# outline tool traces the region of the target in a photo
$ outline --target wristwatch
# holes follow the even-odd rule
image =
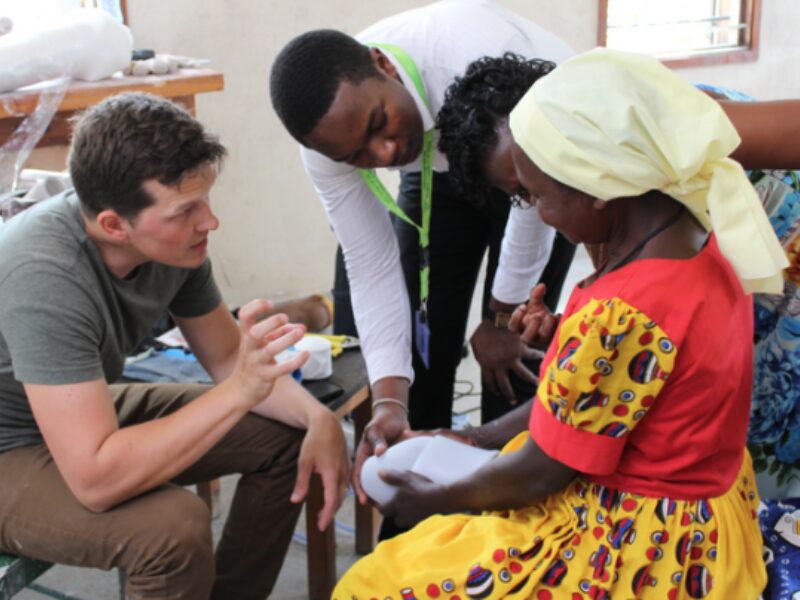
[[[494,318],[494,323],[495,327],[502,329],[508,329],[508,325],[512,315],[512,313],[506,312],[496,312]]]

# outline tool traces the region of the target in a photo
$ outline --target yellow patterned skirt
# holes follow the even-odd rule
[[[661,499],[611,490],[579,479],[538,505],[519,510],[471,515],[462,514],[430,517],[405,534],[379,544],[374,552],[356,563],[339,582],[332,596],[335,600],[404,600],[436,598],[455,600],[494,598],[593,600],[640,598],[667,599],[699,598],[734,600],[756,600],[767,582],[756,510],[759,501],[748,453],[733,486],[722,497],[693,501]]]

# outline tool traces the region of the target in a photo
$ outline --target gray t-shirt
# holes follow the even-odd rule
[[[111,383],[121,376],[125,357],[145,336],[165,310],[182,317],[193,317],[208,313],[220,304],[221,296],[213,278],[208,259],[197,269],[178,268],[152,262],[141,265],[126,280],[119,279],[106,268],[94,243],[85,232],[76,194],[71,191],[41,203],[17,216],[0,229],[0,452],[19,446],[42,443],[42,438],[31,412],[22,383],[58,385],[84,382],[102,378]]]

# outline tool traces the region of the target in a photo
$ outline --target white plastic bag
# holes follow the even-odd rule
[[[103,10],[85,8],[70,11],[39,29],[26,31],[15,29],[0,38],[0,92],[5,92],[38,82],[64,76],[87,81],[93,81],[105,78],[127,67],[131,59],[133,40],[130,30]]]

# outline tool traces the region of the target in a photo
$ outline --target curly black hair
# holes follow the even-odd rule
[[[436,126],[440,133],[438,147],[448,158],[450,178],[457,193],[465,200],[480,207],[493,190],[483,175],[483,164],[489,152],[497,143],[497,128],[535,81],[555,68],[555,63],[539,59],[528,59],[513,53],[506,53],[501,57],[483,57],[471,63],[463,77],[457,77],[447,90],[444,103],[436,118]]]

